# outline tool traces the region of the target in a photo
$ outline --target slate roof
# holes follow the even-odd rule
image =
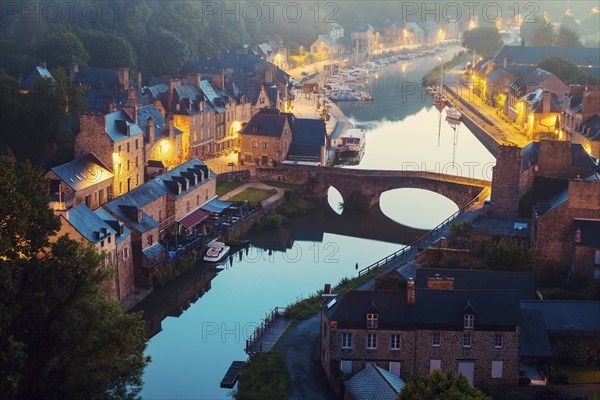
[[[131,235],[131,230],[125,225],[104,209],[100,208],[93,212],[105,222],[109,225],[115,230],[116,234],[116,243],[118,244]]]
[[[358,24],[354,29],[355,32],[365,32],[369,30],[374,28],[369,24],[367,23],[361,23],[363,24]]]
[[[321,148],[318,146],[302,144],[295,143],[291,143],[288,153],[288,159],[292,160],[301,161],[319,161],[321,157]]]
[[[86,90],[85,94],[87,103],[87,109],[91,110],[104,112],[107,103],[112,103],[115,105],[125,105],[128,101],[128,96],[127,92],[119,90],[116,88],[104,88],[100,89],[96,88],[91,88]]]
[[[56,82],[49,70],[42,66],[37,66],[27,77],[21,84],[21,90],[29,90],[37,78],[44,78],[49,79],[54,82]]]
[[[536,113],[561,113],[561,104],[556,93],[553,93],[541,88],[539,88],[523,96],[523,100],[531,105],[531,112]],[[550,110],[543,110],[543,96],[545,92],[550,94]]]
[[[579,93],[569,97],[565,102],[563,102],[562,106],[568,109],[574,113],[577,113],[581,111],[583,103],[583,93]]]
[[[113,142],[117,142],[132,136],[142,133],[142,129],[133,121],[125,111],[121,110],[115,111],[105,115],[105,131]]]
[[[206,98],[217,112],[221,113],[227,111],[223,101],[222,96],[207,80],[202,80],[200,83],[200,89]]]
[[[575,246],[586,246],[591,247],[600,248],[600,220],[594,220],[574,219],[573,224],[573,234],[575,238],[575,233],[579,228],[580,232],[580,242],[575,242]]]
[[[536,202],[535,205],[537,211],[539,215],[541,215],[566,203],[568,199],[568,189],[559,193],[551,198],[547,200],[541,200]]]
[[[166,248],[160,243],[158,242],[153,245],[143,250],[142,251],[143,255],[149,260],[155,259],[161,255],[166,253]]]
[[[508,236],[522,238],[529,238],[529,230],[528,226],[530,221],[527,219],[514,219],[492,218],[486,218],[473,223],[471,232],[475,234],[479,234],[499,236]]]
[[[363,370],[357,373],[350,379],[344,382],[347,389],[352,395],[355,400],[395,400],[398,396],[398,394],[405,385],[401,378],[379,367],[372,364],[367,364]]]
[[[422,29],[417,23],[413,22],[408,22],[407,24],[406,22],[406,27],[410,32],[417,33],[423,33],[423,31]]]
[[[550,333],[569,332],[573,331],[584,332],[591,332],[600,333],[600,302],[596,301],[585,301],[551,300],[540,301],[530,300],[525,300],[520,303],[522,309],[536,309],[541,311],[545,326]]]
[[[600,65],[600,53],[597,48],[578,48],[556,47],[526,46],[513,46],[505,45],[498,52],[493,59],[494,64],[502,64],[504,59],[507,58],[507,64],[514,64],[537,65],[541,59],[551,56],[567,57],[573,64],[585,66],[591,65],[596,67],[596,70]]]
[[[336,303],[327,309],[327,302],[323,306],[329,319],[338,321],[338,328],[360,327],[365,325],[365,316],[369,308],[375,305],[379,311],[378,327],[381,329],[418,328],[453,330],[462,330],[465,306],[470,305],[476,312],[475,323],[476,329],[511,330],[520,323],[517,291],[499,290],[453,290],[449,291],[422,289],[416,288],[415,293],[415,304],[407,304],[407,295],[405,291],[351,291],[336,297]]]
[[[521,165],[521,172],[525,171],[533,165],[537,164],[539,155],[540,146],[540,142],[532,142],[527,145],[521,149],[522,164]]]
[[[521,308],[521,316],[522,322],[520,338],[520,347],[519,352],[521,357],[552,357],[552,350],[541,310],[533,308]]]
[[[113,179],[114,175],[94,154],[89,153],[74,160],[53,168],[51,170],[74,191],[79,191],[102,182]]]
[[[286,115],[260,112],[253,116],[249,122],[242,128],[241,133],[243,135],[252,135],[276,137],[280,137],[283,132],[284,125],[287,118]]]
[[[157,107],[151,104],[144,106],[136,108],[137,116],[138,126],[143,130],[145,139],[149,140],[147,129],[147,122],[148,118],[152,118],[154,126],[154,141],[158,140],[162,137],[166,127],[165,123],[165,119]]]
[[[337,45],[334,39],[331,38],[329,34],[321,34],[323,35],[319,35],[318,38],[321,38],[325,44],[331,48],[335,47]]]
[[[96,214],[85,204],[81,204],[69,210],[67,220],[78,232],[93,244],[95,244],[99,242],[109,235],[115,235],[116,231],[112,227]]]
[[[146,205],[156,200],[165,195],[169,195],[176,199],[180,198],[188,193],[196,187],[191,182],[188,190],[182,190],[181,194],[177,194],[176,187],[176,182],[183,180],[185,175],[191,175],[188,171],[193,170],[197,172],[204,171],[206,178],[197,184],[202,185],[208,181],[216,178],[216,175],[198,159],[195,158],[178,166],[150,181],[145,183],[130,191],[104,204],[103,207],[112,214],[129,223],[132,227],[140,232],[145,232],[156,227],[160,224],[142,211],[142,222],[137,222],[137,209]]]
[[[443,268],[416,268],[416,276],[414,280],[416,288],[424,289],[427,288],[427,278],[442,277],[454,278],[454,289],[459,290],[516,290],[521,299],[535,299],[535,274],[531,272],[508,272],[502,271],[480,270],[451,269]]]
[[[118,79],[118,74],[116,70],[104,68],[97,68],[89,67],[83,69],[77,73],[74,79],[74,84],[85,85],[97,89],[115,89],[119,86]]]
[[[571,165],[575,166],[584,167],[594,168],[598,166],[598,161],[593,158],[583,147],[580,143],[571,143]]]
[[[589,140],[593,140],[595,141],[600,140],[600,115],[595,114],[586,120],[581,122],[577,128],[577,131],[584,136],[586,136]]]

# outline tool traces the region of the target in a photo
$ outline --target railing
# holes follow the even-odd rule
[[[246,340],[246,348],[245,350],[247,354],[256,353],[262,352],[262,337],[265,332],[276,319],[284,315],[287,309],[286,307],[277,307],[272,310],[255,330],[251,336]],[[254,348],[258,346],[258,349]]]
[[[403,248],[380,260],[360,270],[357,276],[362,276],[368,273],[373,269],[384,265],[393,260],[399,259],[398,262],[404,262],[407,254],[417,248],[425,241],[444,228],[461,214],[474,204],[479,201],[480,195],[471,200],[464,206],[460,209],[424,235],[408,246]]]

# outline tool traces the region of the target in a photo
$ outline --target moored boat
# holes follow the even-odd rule
[[[229,253],[230,247],[221,242],[215,242],[208,243],[206,252],[203,258],[204,261],[213,263],[221,261],[225,256]]]

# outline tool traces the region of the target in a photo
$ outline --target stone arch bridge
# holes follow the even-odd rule
[[[315,185],[315,194],[321,197],[325,197],[330,186],[338,189],[345,202],[354,192],[359,191],[371,197],[371,205],[378,203],[381,193],[391,190],[402,188],[412,188],[428,190],[440,194],[454,202],[460,209],[483,192],[488,193],[492,183],[486,180],[422,171],[367,170],[348,168],[318,167],[295,165],[288,165],[275,168],[257,168],[257,179],[281,181],[302,185],[311,183]]]

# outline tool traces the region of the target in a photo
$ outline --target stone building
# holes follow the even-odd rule
[[[281,113],[276,110],[263,110],[252,117],[252,119],[241,129],[241,160],[246,163],[254,163],[257,165],[272,166],[276,166],[286,159],[289,151],[292,140],[292,131],[286,114]]]
[[[50,180],[49,189],[49,193],[51,198],[50,207],[56,210],[68,210],[80,204],[85,203],[90,209],[95,210],[113,197],[113,184],[114,176],[107,166],[102,163],[93,153],[89,153],[78,158],[72,161],[53,168],[46,173],[45,177]]]
[[[71,209],[60,213],[61,228],[54,237],[54,239],[66,234],[72,239],[93,246],[97,252],[105,256],[102,267],[108,269],[115,269],[114,279],[107,283],[105,288],[107,297],[121,301],[132,294],[134,289],[133,268],[133,261],[131,255],[131,231],[101,209],[93,212],[83,203]]]
[[[160,163],[165,171],[172,169],[184,162],[185,134],[175,126],[172,114],[165,118],[158,108],[152,104],[136,108],[138,124],[143,129],[145,169],[144,174],[147,180],[152,175],[151,168]]]
[[[557,94],[544,89],[537,89],[523,97],[524,107],[523,126],[526,130],[528,138],[532,140],[538,140],[543,139],[542,134],[544,133],[551,135],[545,138],[559,139],[559,129],[560,123],[559,116],[561,112],[561,104]]]
[[[80,157],[92,152],[104,166],[105,164],[113,175],[113,196],[116,197],[137,187],[144,182],[144,166],[145,162],[143,130],[136,123],[137,116],[133,107],[126,107],[106,114],[89,112],[81,113],[80,118],[80,133],[76,136],[74,152],[76,157]]]
[[[518,379],[520,322],[518,292],[509,290],[460,290],[454,288],[454,280],[435,277],[428,279],[428,287],[424,289],[415,289],[413,280],[409,280],[406,290],[389,290],[355,291],[324,299],[321,312],[321,362],[330,383],[338,392],[340,380],[361,370],[368,364],[374,364],[402,377],[426,373],[438,367],[447,372],[464,373],[475,386],[484,385],[516,384]]]
[[[591,87],[585,86],[571,86],[569,98],[562,104],[561,121],[561,132],[570,142],[581,144],[590,154],[596,158],[600,158],[600,86]]]
[[[535,180],[540,177],[555,178],[564,182],[567,179],[582,176],[598,167],[598,163],[578,144],[572,144],[566,141],[543,140],[538,142],[533,142],[521,149],[515,146],[500,146],[496,156],[496,164],[493,170],[490,214],[493,216],[515,218],[519,216],[519,204],[524,195],[533,190]]]
[[[356,59],[356,64],[368,57],[372,54],[375,47],[375,30],[371,25],[367,24],[360,24],[352,30],[351,35],[352,42]]]
[[[323,35],[319,35],[315,41],[311,44],[310,48],[311,53],[315,54],[319,53],[323,55],[327,59],[331,58],[335,58],[339,53],[338,45],[336,41],[331,38],[328,34]]]
[[[135,268],[135,282],[137,286],[151,287],[153,274],[165,265],[168,259],[167,251],[174,244],[176,253],[178,241],[196,236],[198,226],[209,214],[201,208],[216,196],[216,174],[197,159],[193,159],[155,178],[135,189],[103,205],[104,209],[128,227],[132,233],[132,251]]]

